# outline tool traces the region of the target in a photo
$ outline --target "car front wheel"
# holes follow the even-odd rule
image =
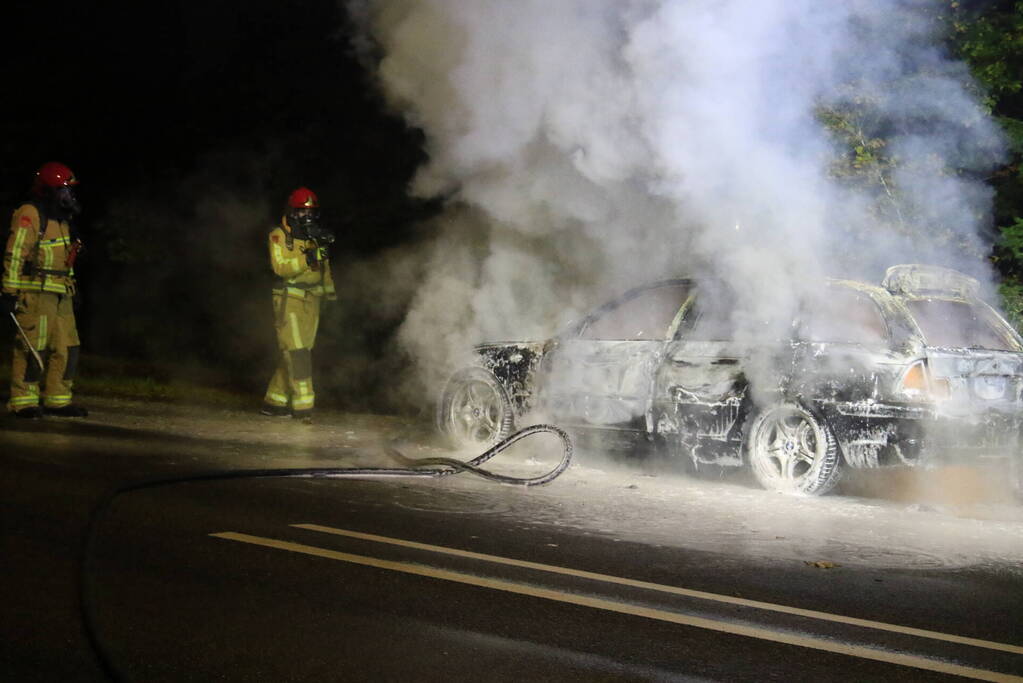
[[[746,447],[750,465],[756,479],[765,489],[814,495],[821,495],[831,490],[838,481],[840,469],[840,457],[835,437],[827,424],[804,407],[794,403],[780,403],[758,412],[747,434]]]
[[[488,448],[511,434],[514,420],[512,405],[503,387],[490,372],[481,368],[473,368],[458,372],[449,381],[443,393],[438,409],[438,427],[455,447],[483,449]]]

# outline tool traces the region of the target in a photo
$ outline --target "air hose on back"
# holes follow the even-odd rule
[[[79,596],[86,636],[99,661],[102,670],[111,680],[120,681],[129,680],[114,663],[97,632],[91,596],[92,556],[96,533],[103,515],[117,497],[130,492],[182,483],[221,480],[255,478],[363,479],[372,478],[403,478],[416,477],[439,478],[465,472],[502,484],[527,487],[547,484],[562,474],[571,462],[573,445],[569,435],[558,426],[538,424],[523,428],[497,443],[480,455],[467,461],[447,457],[409,458],[392,446],[387,449],[388,454],[406,466],[398,468],[292,468],[212,471],[146,480],[121,486],[105,494],[92,510],[87,523],[81,554],[79,578]],[[548,472],[534,477],[515,477],[494,473],[480,466],[520,440],[537,433],[552,433],[562,440],[563,455],[558,464]]]

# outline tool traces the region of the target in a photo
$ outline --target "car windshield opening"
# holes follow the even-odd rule
[[[1014,342],[1010,330],[988,310],[984,306],[963,301],[934,299],[907,300],[906,305],[921,331],[927,344],[934,347],[975,348],[993,350],[1020,351],[1019,346]]]

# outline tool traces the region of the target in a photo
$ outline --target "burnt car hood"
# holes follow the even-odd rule
[[[551,343],[548,341],[492,341],[478,344],[473,348],[479,356],[496,365],[515,365],[523,363],[543,354],[544,350]]]

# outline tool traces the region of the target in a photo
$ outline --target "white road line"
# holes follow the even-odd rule
[[[1011,681],[1023,683],[1023,678],[987,670],[961,666],[932,659],[787,633],[763,628],[740,625],[565,592],[481,577],[424,566],[357,555],[296,543],[235,532],[220,532],[209,534],[214,537],[414,575],[444,580],[522,595],[582,606],[737,635],[824,651],[892,664],[989,681]]]
[[[845,616],[824,612],[741,598],[574,569],[444,547],[314,524],[293,524],[292,527],[359,539],[446,554],[473,559],[593,580],[707,600],[856,626],[1018,654],[1023,654],[1023,647],[1014,645]]]

